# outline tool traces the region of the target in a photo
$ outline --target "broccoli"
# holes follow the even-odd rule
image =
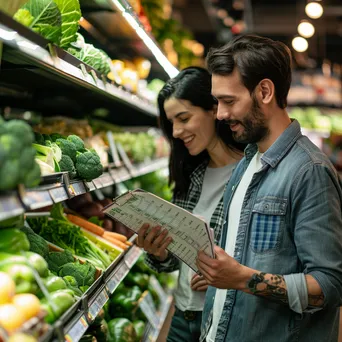
[[[56,142],[57,139],[64,139],[66,138],[62,135],[58,133],[52,133],[50,136],[50,138],[52,142]]]
[[[91,263],[87,262],[83,264],[82,264],[78,262],[74,262],[72,263],[68,263],[62,266],[60,269],[58,274],[62,277],[70,275],[74,277],[76,280],[79,286],[90,286],[95,281],[95,277],[96,269]]]
[[[70,276],[64,276],[63,279],[65,282],[68,288],[74,292],[75,294],[76,295],[80,297],[83,295],[82,291],[78,288],[78,284],[75,278],[76,277]]]
[[[23,179],[25,178],[24,175],[27,171],[33,168],[35,163],[36,150],[31,146],[28,146],[24,148],[19,159],[20,166],[20,170],[23,175],[21,178]]]
[[[7,159],[12,158],[12,159],[21,157],[20,156],[22,147],[23,147],[20,140],[18,139],[13,135],[7,133],[0,136],[0,146],[2,146],[2,149],[5,155],[6,160]]]
[[[30,251],[41,255],[45,260],[49,253],[49,248],[47,242],[40,236],[33,231],[30,227],[25,226],[20,229],[26,234],[30,244]]]
[[[41,178],[41,173],[39,165],[35,162],[33,168],[29,171],[26,172],[23,181],[25,186],[29,188],[31,188],[39,185]]]
[[[0,191],[9,190],[10,190],[16,187],[16,186],[19,182],[20,178],[19,161],[18,159],[15,159],[11,160],[6,160],[0,169]]]
[[[79,152],[83,150],[85,147],[84,148],[84,143],[82,139],[76,135],[69,135],[67,138],[67,140],[73,143],[74,143],[75,146],[77,151]]]
[[[101,163],[100,159],[98,155],[94,153],[89,151],[89,152],[82,153],[78,153],[76,163],[76,169],[79,176],[87,181],[90,181],[100,176],[103,172],[103,167]]]
[[[76,160],[76,148],[75,144],[68,140],[64,139],[58,139],[57,138],[56,143],[60,148],[62,150],[62,154],[69,156],[72,160],[74,163]]]
[[[7,122],[6,121],[5,126],[7,133],[17,138],[21,145],[24,146],[32,144],[34,140],[34,135],[30,126],[25,122],[21,120],[11,120]]]
[[[63,265],[74,262],[74,258],[70,251],[64,250],[66,251],[60,252],[51,252],[47,255],[46,260],[48,263],[49,269],[53,272],[57,274]]]
[[[64,154],[63,154],[59,164],[61,171],[68,171],[71,179],[75,177],[76,175],[76,170],[73,162],[71,158],[68,156]]]
[[[44,138],[42,134],[38,132],[34,132],[35,139],[35,143],[42,145],[45,145],[45,142]]]

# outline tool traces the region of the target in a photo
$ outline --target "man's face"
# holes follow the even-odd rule
[[[217,118],[226,122],[232,131],[234,140],[241,143],[257,143],[263,141],[269,134],[266,117],[262,111],[254,94],[250,95],[249,91],[243,84],[236,68],[231,75],[223,76],[213,74],[212,79],[212,94],[217,98],[218,102]]]

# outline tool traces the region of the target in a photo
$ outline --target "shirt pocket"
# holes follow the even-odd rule
[[[279,247],[285,223],[285,217],[287,206],[287,199],[276,197],[268,196],[266,197],[258,198],[255,203],[252,212],[251,241],[250,245],[253,251],[257,253],[267,252],[275,250]]]

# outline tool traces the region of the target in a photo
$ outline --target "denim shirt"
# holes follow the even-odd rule
[[[261,297],[234,290],[228,290],[216,337],[216,342],[226,341],[233,342],[280,342],[295,341],[306,342],[338,341],[339,307],[342,303],[342,215],[341,211],[342,193],[337,173],[326,156],[306,137],[301,134],[299,123],[295,119],[262,157],[263,168],[254,175],[244,198],[234,254],[234,258],[240,263],[262,272],[284,275],[288,293],[289,304],[280,304]],[[257,151],[257,145],[248,145],[245,151],[245,157],[241,160],[228,183],[224,197],[224,211],[226,219],[232,197],[237,186],[249,163]],[[324,304],[322,310],[308,306],[308,294],[304,276],[309,273],[319,284],[324,294]],[[202,333],[200,341],[204,341],[211,325],[216,288],[208,287],[202,321]],[[225,220],[220,245],[223,249],[226,242],[228,226]]]

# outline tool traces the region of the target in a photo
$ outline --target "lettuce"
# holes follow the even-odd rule
[[[59,45],[61,34],[61,27],[62,21],[61,14],[56,3],[52,0],[29,0],[21,9],[27,10],[34,18],[30,26],[34,31],[40,34],[49,40]]]
[[[28,10],[24,9],[20,9],[15,13],[14,18],[14,19],[20,23],[25,26],[30,26],[34,19],[34,18]]]
[[[78,0],[54,0],[58,7],[61,13],[62,22],[61,27],[61,32],[62,36],[61,37],[59,46],[63,48],[68,48],[72,42],[75,42],[77,38],[76,34],[79,28],[79,22],[81,15],[80,5]]]

